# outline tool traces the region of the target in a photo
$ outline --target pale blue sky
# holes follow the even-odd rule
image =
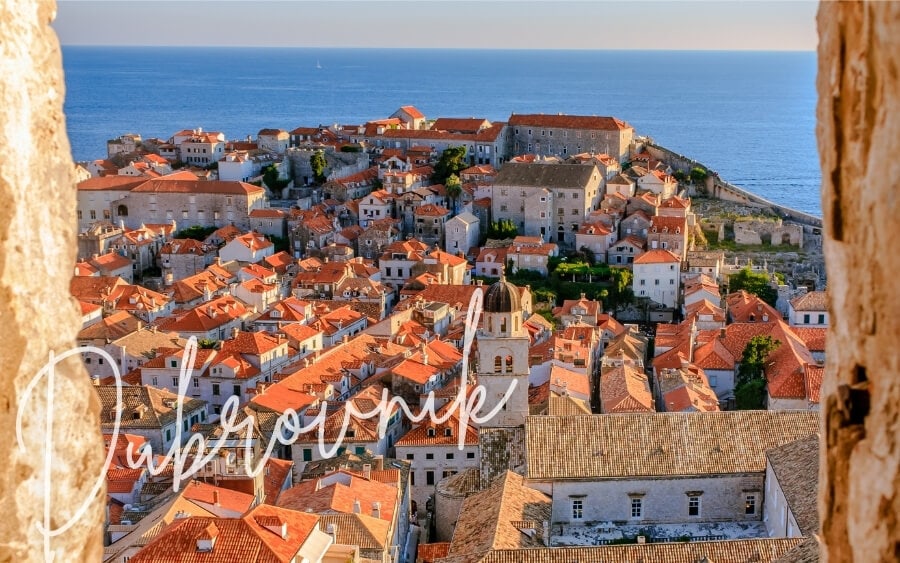
[[[63,45],[144,45],[211,46],[504,48],[569,49],[687,49],[710,50],[815,50],[817,43],[815,20],[816,1],[769,1],[765,2],[707,1],[630,2],[578,1],[553,2],[515,1],[436,1],[384,2],[375,0],[343,1],[118,1],[60,0],[55,28]]]

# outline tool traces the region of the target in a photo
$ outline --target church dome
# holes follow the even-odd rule
[[[484,312],[495,313],[517,312],[522,310],[520,294],[518,287],[508,282],[502,276],[501,280],[495,283],[488,289],[484,298]]]

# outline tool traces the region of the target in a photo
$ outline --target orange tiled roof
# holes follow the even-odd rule
[[[633,129],[628,123],[613,117],[582,116],[558,114],[518,114],[512,113],[509,122],[509,126],[527,126],[572,129],[601,130],[616,130]]]
[[[176,520],[148,544],[130,559],[130,563],[199,563],[245,561],[261,563],[287,563],[295,560],[300,549],[317,525],[318,516],[261,504],[240,518],[224,518],[190,517]],[[215,540],[212,551],[198,551],[197,546],[198,539]],[[287,533],[283,538],[280,532],[281,526],[286,526]]]
[[[680,258],[669,250],[657,249],[652,249],[635,258],[634,264],[674,263],[680,263]]]

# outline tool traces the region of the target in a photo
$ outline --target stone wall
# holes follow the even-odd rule
[[[795,223],[785,223],[780,220],[774,221],[734,221],[734,235],[736,244],[749,245],[759,245],[765,243],[775,245],[788,244],[802,248],[804,231],[803,226]]]
[[[67,291],[76,258],[75,177],[62,109],[65,94],[59,44],[50,24],[55,16],[55,3],[48,0],[8,0],[0,5],[0,160],[0,196],[5,203],[0,209],[0,316],[3,336],[0,340],[0,382],[4,397],[0,404],[0,425],[4,430],[3,446],[0,450],[0,502],[4,513],[0,533],[0,561],[100,561],[102,552],[103,486],[95,493],[92,488],[103,476],[103,447],[99,427],[99,402],[78,356],[58,364],[52,387],[45,376],[26,397],[26,387],[48,362],[50,351],[61,353],[73,348],[80,321],[78,307]],[[53,531],[73,519],[75,525],[58,536],[44,539],[36,525],[44,520],[45,503],[52,518],[45,525]],[[15,434],[17,415],[21,409],[23,443],[17,448]],[[22,265],[38,267],[40,275],[28,275]],[[48,428],[47,412],[52,413],[52,428]],[[46,465],[45,455],[52,456]]]
[[[709,170],[710,174],[707,180],[705,188],[707,193],[714,198],[735,202],[761,208],[769,208],[783,217],[804,225],[817,229],[822,227],[822,219],[813,215],[778,204],[721,179],[715,171],[710,170],[707,166],[688,157],[674,152],[664,147],[650,143],[645,143],[641,145],[655,158],[663,161],[674,169],[688,172],[695,167],[699,167]]]
[[[823,181],[823,210],[831,324],[822,397],[825,426],[820,502],[825,562],[897,562],[900,554],[900,435],[897,428],[900,417],[900,301],[896,297],[900,252],[891,251],[900,230],[897,180],[900,176],[900,161],[895,157],[900,147],[900,2],[822,2],[819,9],[818,87],[817,129]]]

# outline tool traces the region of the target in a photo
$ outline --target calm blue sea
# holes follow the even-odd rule
[[[286,128],[336,123],[358,123],[387,116],[401,105],[414,104],[429,117],[480,117],[504,121],[512,113],[563,113],[618,116],[667,147],[705,163],[727,180],[780,203],[820,215],[820,174],[814,130],[816,54],[812,53],[756,52],[565,51],[311,49],[65,47],[63,51],[67,87],[66,114],[74,158],[81,161],[105,156],[105,140],[127,132],[166,138],[179,129],[201,127],[225,132],[229,138],[247,137],[266,127]]]

